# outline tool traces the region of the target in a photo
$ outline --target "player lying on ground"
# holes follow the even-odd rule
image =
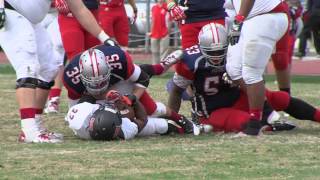
[[[190,85],[194,94],[193,101],[193,106],[194,110],[199,117],[199,121],[204,124],[208,124],[213,126],[214,131],[235,132],[245,131],[248,134],[258,135],[259,131],[254,131],[255,127],[260,128],[267,123],[254,120],[250,117],[248,103],[246,94],[240,90],[238,86],[234,86],[225,81],[225,65],[227,46],[227,33],[224,26],[212,23],[203,27],[199,35],[199,44],[185,50],[181,61],[184,65],[182,70],[175,73],[173,78],[174,86],[169,98],[169,107],[178,112],[179,112],[182,92]],[[305,120],[310,120],[320,122],[320,111],[302,100],[292,97],[288,93],[280,91],[272,91],[266,90],[267,101],[274,110],[286,112],[296,119]]]
[[[111,140],[122,139],[126,140],[131,139],[137,136],[147,136],[159,134],[162,135],[173,133],[183,133],[183,129],[173,121],[160,118],[148,117],[145,111],[143,105],[138,101],[134,95],[122,96],[118,91],[110,90],[107,96],[107,100],[102,104],[95,104],[95,99],[91,98],[84,100],[89,102],[82,102],[70,108],[65,120],[68,122],[69,126],[78,138],[89,140]]]
[[[141,65],[141,68],[133,63],[129,54],[125,51],[118,47],[112,46],[100,45],[86,51],[80,55],[76,56],[65,69],[64,76],[64,84],[68,92],[68,98],[69,96],[71,106],[77,103],[81,96],[86,95],[92,95],[96,100],[104,99],[107,92],[111,89],[127,90],[129,87],[119,84],[126,82],[134,85],[133,90],[124,93],[133,93],[144,106],[148,115],[153,116],[165,116],[169,119],[173,120],[183,126],[189,127],[187,133],[193,133],[194,124],[190,121],[168,108],[162,103],[154,101],[149,95],[146,90],[149,83],[149,76],[160,74],[165,71],[179,59],[178,57],[182,54],[182,51],[175,51],[162,60],[161,64],[151,65]]]

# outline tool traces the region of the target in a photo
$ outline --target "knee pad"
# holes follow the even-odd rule
[[[154,112],[153,112],[151,116],[153,117],[157,117],[161,116],[166,115],[167,112],[166,107],[163,103],[159,102],[156,102],[156,108]]]
[[[274,42],[270,40],[269,41],[265,38],[261,38],[257,40],[259,41],[253,41],[253,40],[246,43],[245,42],[244,50],[244,54],[243,59],[244,59],[242,72],[242,76],[246,84],[252,84],[257,83],[263,80],[262,76],[264,72],[266,66],[271,56],[274,44]],[[262,41],[266,41],[267,42],[262,42]]]
[[[226,66],[226,70],[229,76],[232,80],[238,80],[242,78],[241,68],[237,67],[230,63],[231,64],[227,63]]]
[[[16,82],[16,89],[21,88],[28,88],[35,89],[38,85],[38,79],[32,78],[20,78],[22,79],[18,79]]]
[[[41,89],[48,90],[50,90],[53,85],[54,85],[54,81],[47,82],[40,80],[38,80],[38,84],[37,87]]]

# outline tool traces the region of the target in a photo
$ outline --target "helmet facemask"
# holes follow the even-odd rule
[[[217,46],[217,45],[210,47],[204,47],[200,45],[200,49],[203,55],[207,60],[210,65],[214,67],[224,67],[226,62],[227,46],[228,45],[222,45],[222,44]]]
[[[89,93],[92,95],[100,95],[106,93],[107,90],[109,86],[110,76],[110,71],[108,74],[99,76],[97,77],[85,77],[85,76],[81,74],[80,76],[83,84],[88,92]]]

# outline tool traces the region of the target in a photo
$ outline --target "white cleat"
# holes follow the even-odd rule
[[[207,124],[200,124],[199,126],[201,133],[209,133],[213,131],[213,127],[211,125]]]
[[[59,104],[60,100],[59,99],[61,98],[57,97],[54,97],[49,100],[48,101],[47,106],[44,110],[44,112],[48,114],[49,113],[58,113],[59,111]]]
[[[19,136],[19,137],[18,141],[24,143],[59,143],[64,142],[60,139],[54,138],[54,137],[47,133],[39,133],[41,132],[33,133],[37,135],[32,136],[34,137],[30,136],[26,136],[24,132],[22,131]]]

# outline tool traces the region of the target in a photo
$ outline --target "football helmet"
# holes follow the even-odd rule
[[[106,105],[101,105],[93,114],[90,119],[89,124],[89,133],[92,139],[95,140],[106,140],[108,141],[113,140],[118,138],[120,133],[122,121],[121,116],[118,110],[117,111],[113,104],[104,104]]]
[[[111,68],[108,63],[105,59],[105,55],[104,54],[101,50],[95,49],[89,49],[82,53],[80,57],[79,63],[80,71],[80,77],[83,84],[88,92],[92,95],[100,95],[106,92],[109,85],[109,83],[111,72]]]
[[[202,28],[198,36],[199,44],[200,49],[203,55],[212,66],[219,67],[223,67],[225,64],[226,57],[228,44],[227,37],[227,31],[225,27],[223,25],[215,23],[211,23],[202,27]]]

